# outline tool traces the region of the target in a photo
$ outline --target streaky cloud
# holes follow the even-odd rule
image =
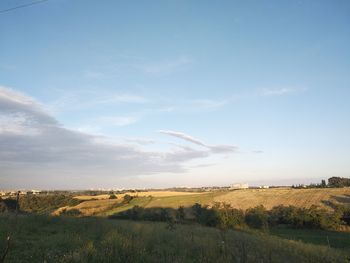
[[[236,151],[239,147],[232,145],[210,145],[203,142],[189,135],[182,132],[167,130],[160,130],[157,132],[179,138],[184,140],[209,149],[212,153],[227,153]]]

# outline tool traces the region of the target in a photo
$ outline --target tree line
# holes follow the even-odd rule
[[[19,200],[17,208],[20,212],[26,213],[30,213],[45,214],[50,213],[59,208],[65,206],[74,206],[80,203],[81,201],[77,199],[73,198],[74,197],[70,195],[58,194],[54,194],[50,195],[28,195],[19,197]],[[17,203],[16,199],[10,198],[3,199],[2,200],[0,196],[0,212],[11,212],[15,210]]]
[[[152,221],[161,221],[166,222],[170,225],[178,223],[198,223],[202,225],[221,228],[222,229],[251,228],[267,230],[271,227],[279,225],[287,225],[294,228],[299,228],[333,230],[339,229],[341,225],[345,225],[344,216],[350,212],[343,207],[338,207],[332,212],[313,206],[309,208],[304,208],[292,206],[285,206],[281,205],[268,210],[262,205],[251,208],[245,211],[231,207],[229,204],[221,203],[215,203],[212,207],[206,206],[197,203],[187,209],[181,206],[177,209],[167,208],[145,208],[137,206],[125,211],[115,214],[110,218]]]
[[[308,185],[298,184],[300,185],[292,185],[292,188],[300,189],[305,188],[337,188],[350,187],[350,178],[336,177],[332,177],[328,179],[328,183],[327,185],[326,180],[321,180],[321,183],[312,183]]]

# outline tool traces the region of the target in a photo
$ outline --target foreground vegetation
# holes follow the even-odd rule
[[[3,214],[0,218],[0,240],[4,240],[8,232],[12,232],[12,243],[5,262],[248,262],[346,262],[346,256],[343,252],[322,246],[309,245],[293,241],[289,241],[263,234],[255,234],[231,230],[223,231],[216,228],[212,228],[195,225],[178,225],[170,230],[167,223],[139,222],[116,220],[111,220],[100,218],[74,218],[19,215],[16,223],[13,215]],[[5,243],[1,242],[0,251],[4,250]]]
[[[343,189],[286,189],[244,190],[220,192],[195,193],[155,192],[121,193],[104,195],[75,197],[69,194],[31,195],[19,197],[19,202],[14,198],[0,198],[0,252],[0,258],[6,246],[6,236],[11,235],[10,249],[5,262],[347,262],[346,257],[350,257],[350,233],[335,231],[350,229],[349,188]],[[262,205],[254,206],[261,198],[265,200],[263,204],[270,204],[266,208]],[[237,202],[236,197],[244,203],[237,207],[231,204]],[[283,201],[285,205],[270,206]],[[219,200],[229,200],[228,204]],[[314,203],[323,204],[315,207]],[[275,193],[280,199],[273,197]],[[302,204],[301,197],[305,200]],[[305,243],[312,243],[320,246]]]

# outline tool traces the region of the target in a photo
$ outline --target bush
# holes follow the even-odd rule
[[[193,211],[196,221],[197,222],[203,225],[210,226],[218,226],[220,222],[219,219],[217,212],[213,209],[209,209],[207,206],[203,207],[200,204],[196,203],[196,204],[192,206]]]
[[[261,229],[265,230],[268,229],[268,223],[269,219],[268,214],[264,206],[261,205],[254,208],[249,209],[246,211],[245,220],[248,226],[253,227],[251,228]]]
[[[65,206],[74,206],[82,202],[78,200],[69,195],[57,194],[53,195],[47,195],[43,196],[29,195],[20,197],[19,202],[20,209],[22,212],[33,213],[38,213],[42,214],[46,213],[50,213],[59,208]]]
[[[117,196],[114,194],[110,194],[109,199],[117,199]]]
[[[215,203],[213,209],[216,210],[220,223],[220,227],[224,229],[231,229],[244,226],[245,224],[245,219],[243,210],[232,208],[231,205],[224,203]]]
[[[16,211],[17,201],[15,199],[9,198],[5,198],[7,199],[0,199],[0,213],[8,212],[12,212]]]
[[[271,225],[280,224],[287,224],[291,225],[296,228],[308,228],[323,229],[327,229],[331,230],[339,228],[342,222],[341,219],[343,215],[342,211],[338,209],[331,213],[323,209],[320,209],[315,206],[308,208],[299,208],[291,206],[286,207],[284,206],[278,206],[273,208],[270,212],[269,222]]]
[[[64,209],[61,213],[60,215],[69,216],[73,217],[80,216],[82,213],[77,209],[70,209],[68,210]]]
[[[176,218],[179,222],[183,222],[185,219],[185,210],[183,206],[181,206],[177,209],[176,214]]]
[[[134,197],[127,194],[125,196],[124,194],[123,200],[125,203],[129,203],[133,198]]]

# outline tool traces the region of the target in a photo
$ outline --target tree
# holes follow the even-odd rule
[[[184,221],[185,217],[185,211],[183,206],[181,206],[177,209],[176,214],[176,219],[181,222]]]
[[[328,179],[328,184],[330,187],[334,187],[338,188],[350,186],[350,179],[348,178],[334,177],[332,177]]]

